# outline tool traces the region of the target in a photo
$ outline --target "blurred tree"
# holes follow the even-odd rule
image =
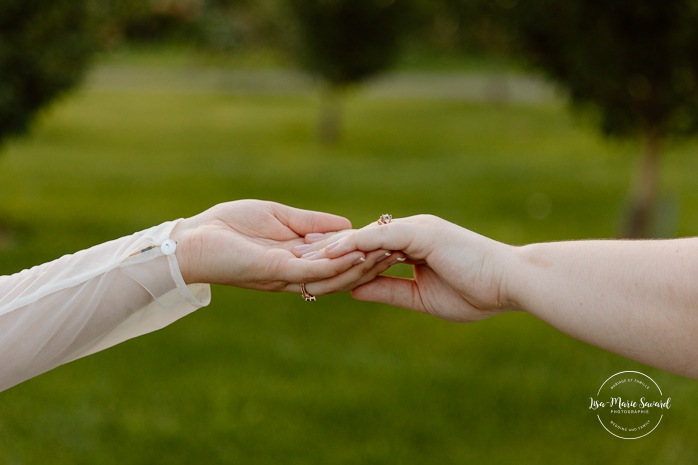
[[[434,47],[439,50],[470,57],[480,55],[484,55],[489,58],[493,55],[503,55],[508,47],[509,38],[505,26],[499,17],[500,13],[498,6],[502,0],[416,0],[423,25],[420,29],[420,42]]]
[[[85,72],[94,49],[92,30],[87,3],[83,0],[3,0],[0,4],[0,144],[10,136],[23,134],[27,131],[39,110],[76,85]]]
[[[283,5],[283,0],[204,0],[201,17],[198,22],[198,44],[207,50],[211,50],[215,52],[228,52],[243,49],[260,49],[279,48],[281,31],[285,20],[282,15]]]
[[[293,22],[293,48],[301,66],[324,82],[326,86],[324,109],[321,113],[319,128],[319,139],[326,143],[335,143],[340,136],[341,104],[342,95],[349,86],[358,84],[390,67],[399,55],[403,38],[410,32],[410,22],[413,18],[411,0],[288,0],[289,15]]]
[[[698,4],[695,0],[640,0],[633,2],[622,0],[606,0],[599,2],[584,0],[500,0],[497,4],[506,17],[511,28],[513,51],[521,54],[568,92],[573,107],[588,110],[596,117],[603,134],[613,137],[642,140],[644,151],[631,191],[630,208],[624,235],[631,238],[649,234],[658,188],[660,154],[664,143],[670,137],[694,136],[698,131]]]
[[[200,28],[199,21],[208,2],[202,0],[88,0],[90,8],[91,18],[95,24],[98,35],[97,39],[101,48],[109,50],[125,43],[138,44],[166,43],[185,44],[191,43],[198,37]]]

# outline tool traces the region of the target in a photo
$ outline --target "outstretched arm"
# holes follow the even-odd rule
[[[421,215],[397,220],[382,226],[372,225],[345,236],[322,251],[323,256],[338,257],[352,250],[370,251],[377,248],[402,250],[414,265],[414,278],[410,279],[382,276],[353,290],[356,299],[382,302],[416,310],[454,321],[473,321],[511,310],[525,310],[571,336],[635,360],[686,376],[698,377],[698,261],[698,239],[635,241],[580,241],[534,244],[521,247],[509,246],[487,238],[433,216]]]
[[[635,360],[686,376],[698,378],[698,245],[698,238],[636,241],[581,241],[535,244],[517,249],[507,280],[507,294],[511,296],[516,306],[526,310],[571,336]]]
[[[13,275],[0,277],[0,391],[62,364],[165,326],[207,304],[210,299],[209,282],[261,290],[300,292],[300,283],[307,283],[308,292],[319,294],[341,290],[367,281],[389,266],[380,262],[381,251],[366,253],[354,251],[337,260],[304,261],[292,254],[293,247],[303,244],[303,236],[311,232],[322,233],[351,227],[349,221],[338,216],[298,209],[270,202],[246,200],[221,204],[191,218],[169,222],[141,232],[99,245]]]

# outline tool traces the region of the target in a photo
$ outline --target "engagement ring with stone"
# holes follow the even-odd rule
[[[387,214],[381,214],[377,222],[378,225],[384,225],[390,223],[392,220],[392,216],[393,215],[385,213]]]

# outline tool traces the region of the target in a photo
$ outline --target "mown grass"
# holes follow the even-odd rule
[[[380,305],[356,303],[347,295],[325,296],[309,306],[297,296],[215,288],[213,304],[168,328],[63,367],[0,394],[0,462],[8,464],[244,464],[543,463],[694,463],[698,457],[695,447],[695,382],[634,363],[568,338],[525,314],[510,314],[475,325],[456,325]],[[261,198],[342,214],[361,226],[387,210],[397,216],[431,212],[508,243],[615,236],[632,165],[634,147],[608,145],[574,122],[560,104],[515,105],[352,96],[346,108],[346,138],[335,148],[322,147],[313,140],[318,99],[307,93],[270,96],[212,92],[140,92],[136,87],[118,91],[83,89],[47,113],[30,138],[10,143],[0,159],[0,272],[7,273],[170,219],[190,215],[218,202],[240,198]],[[611,374],[632,368],[651,375],[674,401],[663,423],[652,435],[637,441],[621,441],[605,433],[588,407],[588,399]],[[663,174],[664,191],[682,213],[667,229],[684,236],[698,232],[698,198],[693,179],[698,159],[692,156],[695,145],[670,149]]]

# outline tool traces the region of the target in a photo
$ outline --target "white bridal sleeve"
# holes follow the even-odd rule
[[[13,275],[0,277],[0,391],[63,364],[109,347],[129,339],[161,328],[210,303],[210,287],[204,284],[186,285],[181,275],[169,236],[177,222],[169,222],[141,232],[96,246]]]

